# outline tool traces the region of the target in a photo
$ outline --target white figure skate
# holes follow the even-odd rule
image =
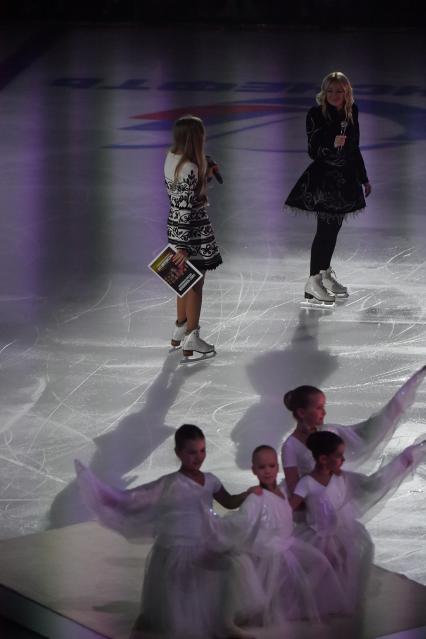
[[[182,340],[185,338],[187,326],[187,320],[181,326],[176,321],[172,335],[171,340],[171,347],[169,352],[173,352],[179,349],[181,345]]]
[[[214,345],[209,344],[199,337],[199,327],[186,335],[182,345],[183,351],[183,358],[180,363],[189,363],[208,359],[216,355]],[[194,356],[195,352],[199,355]]]
[[[322,277],[320,273],[309,277],[305,287],[305,293],[304,295],[305,299],[304,304],[310,306],[331,308],[334,307],[335,301],[335,296],[329,293],[323,285],[322,282]]]
[[[325,288],[329,294],[333,294],[337,298],[345,299],[349,296],[347,287],[338,282],[335,277],[335,273],[330,266],[328,269],[320,271],[320,274],[322,278],[322,284]]]

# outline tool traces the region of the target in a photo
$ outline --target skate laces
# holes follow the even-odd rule
[[[327,271],[326,270],[327,276],[334,284],[339,284],[337,285],[342,286],[338,281],[336,278],[336,274],[334,270],[332,269],[331,269]]]
[[[192,337],[200,338],[199,337],[199,332],[200,328],[192,330],[189,334],[186,335],[187,338]]]
[[[327,294],[328,294],[328,292],[326,288],[323,283],[322,279],[320,279],[317,283],[318,287],[322,290]]]

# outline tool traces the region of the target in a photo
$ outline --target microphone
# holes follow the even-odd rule
[[[340,134],[341,135],[345,135],[345,132],[348,125],[348,121],[347,120],[343,120],[340,124],[340,129],[341,127]],[[338,152],[342,152],[341,151],[343,147],[341,146],[338,147]]]
[[[218,183],[223,184],[223,178],[217,167],[216,163],[210,155],[206,155],[207,164],[209,168],[213,168],[213,174]]]

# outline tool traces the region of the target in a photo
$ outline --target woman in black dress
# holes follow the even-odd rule
[[[305,297],[308,301],[316,304],[332,306],[336,297],[348,297],[347,288],[337,281],[331,266],[331,260],[343,220],[347,215],[355,214],[365,207],[365,197],[372,192],[359,146],[358,109],[353,100],[352,88],[347,77],[342,72],[332,72],[325,77],[322,83],[320,92],[316,98],[318,105],[311,108],[307,114],[306,127],[308,142],[308,152],[313,161],[299,179],[287,198],[285,205],[293,210],[314,213],[317,218],[317,230],[311,247],[310,276],[305,287]]]

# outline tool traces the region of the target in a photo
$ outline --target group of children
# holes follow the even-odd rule
[[[354,426],[323,425],[325,395],[314,387],[300,387],[285,395],[284,401],[297,420],[296,428],[283,444],[282,452],[285,480],[278,482],[278,455],[272,447],[261,444],[252,453],[252,469],[259,483],[241,494],[231,495],[214,474],[200,470],[207,454],[204,434],[197,426],[186,424],[176,430],[175,451],[181,465],[178,470],[134,489],[122,491],[106,486],[87,468],[76,462],[79,485],[87,503],[102,523],[128,537],[153,537],[154,543],[146,563],[140,619],[135,631],[148,629],[173,638],[251,637],[244,627],[273,627],[297,620],[319,621],[332,614],[347,615],[357,610],[373,556],[373,543],[360,518],[392,492],[409,473],[426,460],[426,440],[408,447],[387,464],[368,475],[341,470],[346,454],[353,464],[365,458],[391,437],[401,416],[414,400],[416,389],[426,375],[426,365],[409,379],[379,413]],[[213,510],[213,500],[234,511],[220,518]]]

